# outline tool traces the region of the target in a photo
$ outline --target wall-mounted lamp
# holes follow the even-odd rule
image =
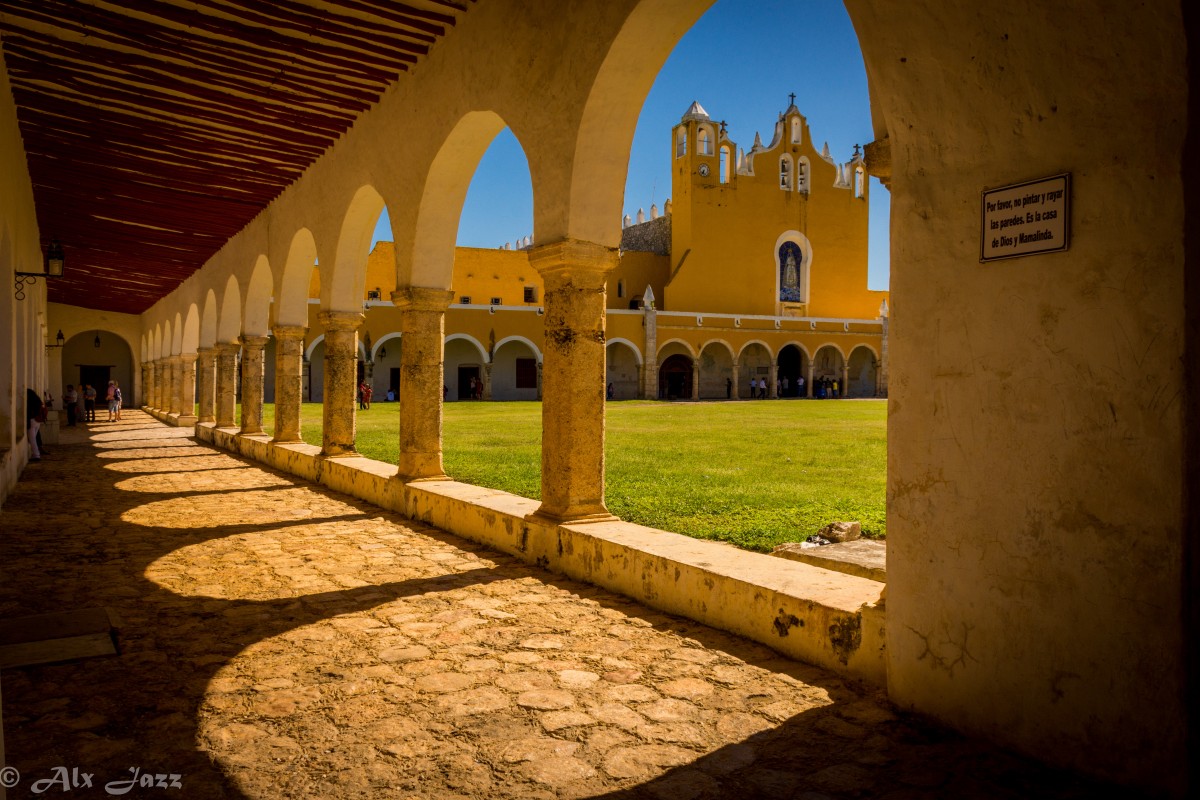
[[[96,335],[93,341],[93,346],[97,349],[101,347],[101,340],[99,336],[100,335]]]
[[[381,347],[378,354],[380,359],[385,359],[387,356],[386,346]]]
[[[55,338],[56,344],[47,344],[46,347],[47,349],[56,348],[60,348],[64,347],[65,341],[64,335],[61,329],[57,332],[56,340]]]
[[[15,279],[14,284],[14,296],[17,301],[25,299],[24,285],[34,285],[38,277],[51,278],[59,278],[63,276],[65,265],[65,260],[63,248],[56,238],[48,247],[42,271],[36,272],[18,271],[14,272]]]

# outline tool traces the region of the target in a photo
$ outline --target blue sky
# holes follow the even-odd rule
[[[865,144],[873,138],[865,73],[860,49],[842,0],[718,0],[678,44],[660,73],[643,106],[631,150],[624,206],[630,216],[656,202],[661,208],[670,191],[670,131],[694,99],[699,101],[714,119],[727,121],[730,138],[748,151],[757,130],[769,142],[776,118],[788,106],[788,93],[796,92],[796,106],[806,115],[815,143],[827,142],[836,161],[849,161],[855,144]],[[507,129],[499,134],[481,161],[465,201],[457,241],[462,246],[496,247],[532,233],[532,191],[526,158],[515,138]],[[869,288],[888,289],[888,244],[889,192],[872,178]],[[385,216],[376,231],[376,238],[391,238]]]

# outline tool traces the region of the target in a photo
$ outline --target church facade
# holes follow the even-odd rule
[[[623,223],[622,254],[607,286],[607,379],[612,399],[736,399],[756,396],[762,382],[769,397],[814,397],[837,382],[839,398],[886,396],[887,292],[867,290],[868,187],[862,154],[838,164],[825,146],[817,151],[806,120],[793,103],[776,121],[769,145],[758,139],[747,153],[728,137],[725,129],[695,101],[671,132],[673,201]],[[526,241],[498,249],[456,248],[453,278],[454,297],[445,317],[445,379],[447,399],[539,400],[543,343],[543,280],[530,262]],[[394,288],[395,258],[393,243],[380,241],[367,260],[366,321],[360,344],[360,378],[371,384],[375,400],[399,396],[401,318],[389,299]],[[315,271],[310,293],[305,386],[309,400],[322,400],[324,333],[318,313],[320,290]]]

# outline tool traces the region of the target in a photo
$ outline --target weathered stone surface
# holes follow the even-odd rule
[[[809,564],[827,569],[881,582],[886,581],[886,542],[861,538],[856,540],[816,547],[805,547],[800,543],[788,543],[779,545],[772,550],[772,555]]]

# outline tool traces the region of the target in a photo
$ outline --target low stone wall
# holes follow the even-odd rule
[[[885,685],[884,618],[880,584],[870,580],[621,521],[558,525],[531,517],[539,502],[450,480],[403,483],[395,478],[396,466],[361,457],[320,458],[318,447],[305,444],[273,444],[267,435],[238,435],[235,429],[220,429],[206,423],[194,426],[198,440],[434,526],[569,577],[597,585],[653,607],[758,641],[789,657],[836,671],[881,687]]]

